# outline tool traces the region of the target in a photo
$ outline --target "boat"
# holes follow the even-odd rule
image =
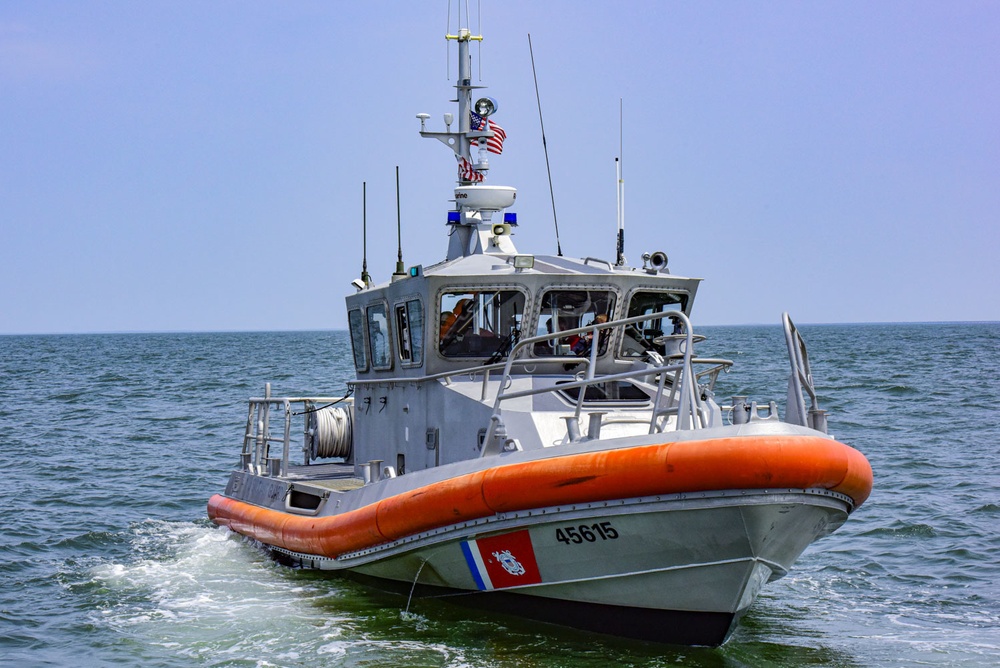
[[[481,37],[464,28],[449,36],[458,51],[457,114],[444,114],[445,130],[428,130],[428,114],[418,114],[421,136],[442,142],[459,163],[453,206],[442,207],[448,245],[444,261],[406,268],[400,259],[390,280],[376,284],[367,271],[367,258],[346,304],[355,375],[344,396],[280,396],[267,383],[262,396],[250,398],[240,459],[225,488],[207,502],[210,520],[260,544],[283,562],[342,574],[407,594],[407,601],[433,597],[591,632],[664,643],[715,646],[725,643],[764,585],[787,574],[806,546],[838,529],[872,492],[872,469],[863,454],[828,435],[826,412],[820,408],[803,337],[786,313],[781,319],[789,355],[789,383],[784,415],[775,401],[715,397],[716,380],[733,361],[699,356],[691,316],[700,279],[673,274],[663,251],[644,252],[641,266],[630,265],[619,248],[617,261],[526,253],[516,249],[516,188],[486,183],[490,160],[502,153],[504,132],[496,122],[497,100],[474,96],[469,46]]]

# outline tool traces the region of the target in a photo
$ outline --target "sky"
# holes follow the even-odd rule
[[[638,265],[644,252],[667,252],[671,273],[704,278],[692,313],[695,325],[774,323],[788,310],[797,323],[1000,320],[1000,8],[995,1],[621,2],[482,0],[481,23],[473,1],[473,30],[486,38],[474,51],[476,78],[500,104],[495,119],[508,133],[503,155],[492,157],[489,183],[518,187],[516,246],[524,253],[555,254],[556,240],[528,43],[531,34],[562,249],[567,256],[615,259],[616,163],[621,145],[626,197],[626,257]],[[442,130],[442,113],[454,111],[455,50],[443,37],[457,26],[448,2],[6,1],[0,4],[0,334],[177,331],[315,330],[347,327],[343,298],[362,269],[362,184],[367,183],[368,267],[376,281],[386,280],[395,268],[397,214],[395,169],[398,165],[404,264],[434,264],[446,254],[445,222],[457,169],[448,148],[420,137],[416,113],[429,112],[428,129]]]

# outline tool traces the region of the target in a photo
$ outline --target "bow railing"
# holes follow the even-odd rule
[[[698,382],[700,374],[695,374],[693,367],[694,362],[713,364],[711,380],[712,384],[719,371],[731,365],[732,361],[716,359],[697,359],[693,357],[694,337],[689,319],[682,312],[670,312],[669,317],[676,319],[684,332],[677,354],[665,360],[660,355],[650,355],[651,362],[623,372],[597,375],[596,371],[600,345],[593,345],[600,341],[603,332],[651,320],[665,318],[664,312],[647,314],[521,339],[513,348],[506,362],[494,404],[493,412],[482,450],[483,456],[520,448],[517,441],[508,436],[502,415],[502,402],[540,394],[577,389],[577,395],[574,415],[567,417],[567,435],[570,441],[583,440],[579,424],[588,388],[597,384],[621,380],[655,378],[656,389],[649,421],[648,433],[664,432],[675,415],[674,428],[678,430],[705,428],[709,422],[708,410]],[[568,337],[590,335],[591,344],[585,369],[572,381],[550,386],[511,391],[514,366],[523,363],[518,357],[538,344]],[[592,413],[587,439],[598,438],[601,413]]]

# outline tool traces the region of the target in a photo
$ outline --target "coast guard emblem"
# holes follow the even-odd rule
[[[506,571],[512,575],[517,576],[525,575],[526,570],[522,564],[515,559],[510,550],[505,550],[501,552],[492,552],[493,556],[498,560]]]
[[[542,583],[542,578],[538,563],[536,559],[529,530],[523,529],[517,531],[464,541],[460,545],[474,582],[479,590],[488,590],[527,586]]]

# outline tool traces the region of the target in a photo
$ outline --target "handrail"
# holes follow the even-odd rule
[[[255,397],[248,398],[248,401],[252,403],[262,403],[267,402],[271,404],[282,404],[286,402],[293,403],[311,402],[316,403],[327,403],[341,401],[350,395],[346,395],[342,397]]]
[[[649,433],[665,430],[666,424],[659,421],[666,416],[677,415],[676,429],[696,429],[708,426],[708,413],[699,391],[699,381],[706,375],[710,376],[709,390],[720,371],[733,364],[730,360],[711,358],[693,358],[693,336],[689,319],[682,312],[668,312],[682,322],[685,331],[683,353],[679,360],[674,356],[669,364],[654,354],[650,365],[612,374],[595,376],[596,360],[601,351],[600,339],[603,332],[645,321],[666,317],[663,311],[546,334],[521,340],[511,350],[505,362],[454,369],[424,376],[349,382],[349,386],[391,382],[423,382],[468,374],[474,381],[476,374],[483,372],[482,400],[486,401],[492,371],[504,369],[499,381],[490,426],[484,446],[502,430],[501,403],[506,400],[550,392],[579,388],[574,416],[577,437],[587,388],[597,383],[644,377],[659,376],[649,421]],[[249,399],[249,409],[242,453],[243,468],[264,475],[286,475],[289,469],[291,404],[315,404],[337,402],[350,397],[272,397],[268,382],[264,396]],[[513,368],[530,365],[567,363],[585,366],[576,373],[577,380],[537,389],[510,391]],[[592,343],[588,356],[519,357],[536,343],[589,333]],[[281,405],[285,414],[283,437],[272,437],[270,433],[270,409]],[[269,457],[270,443],[283,443],[281,459]],[[693,363],[706,363],[714,366],[695,375]],[[667,399],[662,401],[669,373],[673,374]],[[269,466],[280,462],[280,469],[274,470]]]
[[[649,375],[666,371],[677,371],[683,369],[683,365],[678,363],[645,368],[640,371],[633,370],[611,374],[603,375],[594,379],[586,379],[568,382],[561,382],[551,388],[546,388],[523,390],[502,394],[501,399],[506,400],[554,391],[561,391],[589,386],[596,382],[602,382],[632,378],[638,375]]]
[[[272,397],[270,391],[270,383],[265,383],[265,397],[250,397],[247,424],[241,456],[241,468],[251,471],[259,475],[287,475],[289,470],[291,435],[291,423],[293,414],[290,407],[294,404],[301,404],[307,408],[310,404],[332,403],[342,401],[351,401],[350,394],[340,397]],[[281,406],[284,410],[284,429],[281,437],[272,436],[270,430],[270,414],[272,406]],[[279,471],[275,472],[268,469],[268,462],[275,460],[270,456],[270,447],[271,443],[282,443]],[[304,427],[308,431],[308,419]]]
[[[542,358],[528,358],[514,359],[518,349],[528,346],[523,344],[534,343],[593,331],[613,328],[664,317],[663,311],[655,313],[586,326],[569,330],[561,330],[556,333],[550,333],[522,340],[514,346],[505,361],[489,364],[481,364],[449,370],[421,376],[394,376],[386,378],[364,379],[356,379],[345,382],[348,387],[387,384],[410,383],[420,383],[464,375],[474,376],[480,372],[485,372],[485,381],[489,376],[489,372],[505,368],[511,359],[515,365],[523,366],[539,364],[559,364],[572,363],[593,366],[590,358],[575,355],[565,356],[546,356]],[[714,364],[724,367],[732,366],[732,360],[709,358],[699,358],[692,361],[701,363]],[[709,369],[698,373],[699,378],[713,371]],[[640,375],[648,375],[650,371],[644,370]],[[679,312],[670,311],[669,315],[674,315]],[[324,401],[328,399],[319,398],[315,401]]]
[[[631,324],[666,317],[663,312],[642,315],[551,333],[523,339],[516,344],[509,355],[498,390],[490,423],[483,445],[481,456],[498,453],[508,446],[506,428],[502,420],[501,404],[504,400],[580,387],[574,416],[568,419],[567,431],[572,436],[579,429],[578,424],[587,387],[596,383],[658,374],[659,379],[651,413],[649,433],[656,431],[658,418],[673,411],[675,400],[677,417],[676,429],[694,429],[707,427],[707,410],[697,390],[697,378],[693,371],[693,336],[690,320],[680,311],[668,314],[680,320],[686,335],[681,362],[664,365],[662,359],[654,365],[619,373],[595,377],[594,373],[599,346],[599,333],[606,329],[621,328]],[[511,383],[511,371],[518,355],[536,343],[586,333],[591,335],[590,361],[584,377],[579,380],[554,386],[506,392]],[[667,375],[672,370],[674,375],[666,407],[660,408]],[[576,421],[574,426],[569,425],[571,420]]]
[[[820,409],[811,371],[805,343],[787,312],[781,315],[791,367],[788,386],[786,413],[786,422],[809,427],[827,433],[827,425],[825,411]],[[810,409],[806,411],[803,390],[810,398]]]
[[[481,400],[485,401],[487,397],[491,371],[506,368],[506,361],[492,364],[465,367],[423,376],[409,377],[399,377],[368,380],[354,380],[347,383],[348,387],[394,383],[421,383],[436,380],[448,379],[454,376],[469,375],[471,380],[475,380],[475,376],[481,371],[483,375]],[[590,364],[591,360],[575,356],[555,356],[547,357],[543,360],[527,358],[515,361],[522,366],[541,364],[563,363]]]
[[[472,377],[479,372],[487,372],[505,368],[507,362],[499,362],[494,364],[469,366],[428,375],[408,377],[400,376],[367,380],[352,380],[345,383],[349,386],[374,385],[392,383],[418,383],[441,379],[468,374]],[[575,356],[565,356],[559,357],[553,356],[542,359],[530,358],[519,360],[515,363],[522,365],[539,364],[562,363],[569,362],[586,363],[587,359]],[[564,331],[560,332],[560,336],[565,335]]]
[[[584,260],[584,265],[590,265],[591,261],[598,262],[608,265],[609,271],[613,271],[613,266],[610,261],[601,258],[597,258],[588,256]]]

